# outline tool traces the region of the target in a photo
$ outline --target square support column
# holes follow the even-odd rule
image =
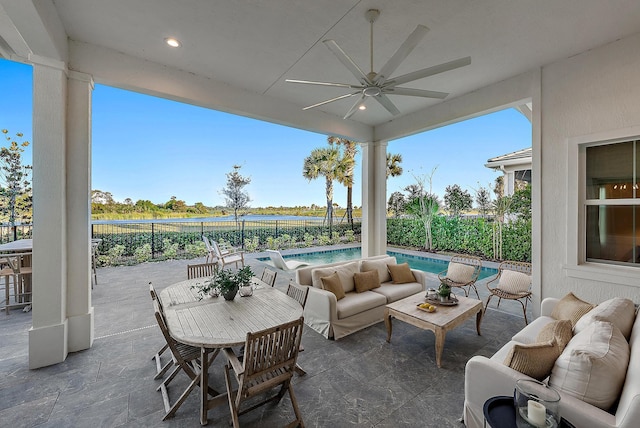
[[[362,216],[362,256],[367,257],[386,253],[387,244],[386,211],[386,155],[387,141],[382,142],[362,143],[362,150]]]

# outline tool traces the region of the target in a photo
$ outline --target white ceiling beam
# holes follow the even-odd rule
[[[355,121],[351,121],[319,111],[302,111],[301,106],[278,99],[238,88],[192,73],[172,68],[131,56],[103,47],[70,41],[69,46],[70,52],[69,69],[92,75],[95,82],[191,104],[323,134],[341,136],[363,142],[371,141],[373,134],[372,127]]]

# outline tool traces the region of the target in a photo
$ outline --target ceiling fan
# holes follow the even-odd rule
[[[373,71],[373,24],[381,13],[376,9],[369,9],[365,14],[366,19],[370,22],[370,72],[366,74],[355,63],[339,46],[334,40],[324,40],[323,43],[335,54],[338,59],[356,78],[360,83],[360,85],[302,80],[286,79],[286,82],[311,85],[356,89],[356,91],[320,102],[303,108],[305,110],[320,106],[343,99],[359,95],[361,96],[345,115],[344,119],[351,117],[365,102],[369,98],[373,98],[394,116],[401,113],[387,96],[387,94],[413,96],[442,99],[448,97],[448,93],[401,87],[399,85],[465,66],[471,64],[471,57],[466,57],[416,71],[392,78],[390,76],[419,43],[429,30],[425,25],[418,25],[405,41],[381,69],[378,73]]]

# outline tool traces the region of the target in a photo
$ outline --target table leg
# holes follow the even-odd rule
[[[481,336],[481,332],[480,327],[483,316],[483,309],[480,309],[476,316],[476,324],[477,334]]]
[[[201,403],[200,412],[200,419],[201,425],[207,425],[208,421],[208,377],[209,360],[208,355],[208,351],[205,347],[201,347],[201,356],[200,360],[201,364],[200,379]]]
[[[390,343],[390,340],[392,332],[392,327],[391,316],[388,308],[385,308],[384,316],[384,320],[387,330],[387,342]]]
[[[444,346],[446,333],[444,329],[436,327],[434,331],[435,335],[435,341],[436,363],[438,368],[442,367],[441,366],[441,358]]]

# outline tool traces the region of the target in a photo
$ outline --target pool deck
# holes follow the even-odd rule
[[[174,418],[162,423],[163,407],[151,356],[164,342],[155,322],[148,292],[148,282],[152,281],[158,290],[186,278],[186,265],[203,261],[199,259],[144,263],[132,266],[98,268],[98,284],[91,293],[94,310],[95,341],[91,349],[70,354],[63,363],[35,370],[28,370],[28,331],[31,326],[31,313],[14,310],[8,315],[0,314],[0,416],[3,426],[30,427],[170,427],[199,426],[197,393],[190,395]],[[520,306],[514,302],[504,302],[499,311],[489,308],[482,322],[482,337],[475,333],[475,322],[469,321],[447,334],[441,370],[435,367],[434,334],[400,322],[394,323],[394,333],[391,343],[386,343],[386,330],[382,322],[337,341],[327,340],[305,326],[303,340],[305,351],[300,354],[299,363],[309,374],[294,378],[294,386],[306,427],[406,427],[425,426],[464,427],[458,420],[462,412],[465,362],[473,355],[491,355],[524,326]],[[248,427],[282,426],[293,418],[289,400],[286,396],[280,404],[264,406],[241,417],[242,425]],[[226,406],[209,411],[209,426],[227,426],[229,414]],[[210,374],[210,384],[216,388],[224,388],[221,359],[217,359]],[[169,392],[173,400],[188,383],[187,376],[180,375],[172,382]],[[246,254],[247,263],[258,275],[267,264],[256,259],[265,253]],[[294,272],[278,271],[276,287],[284,291]],[[430,274],[430,282],[437,283],[437,276]]]

